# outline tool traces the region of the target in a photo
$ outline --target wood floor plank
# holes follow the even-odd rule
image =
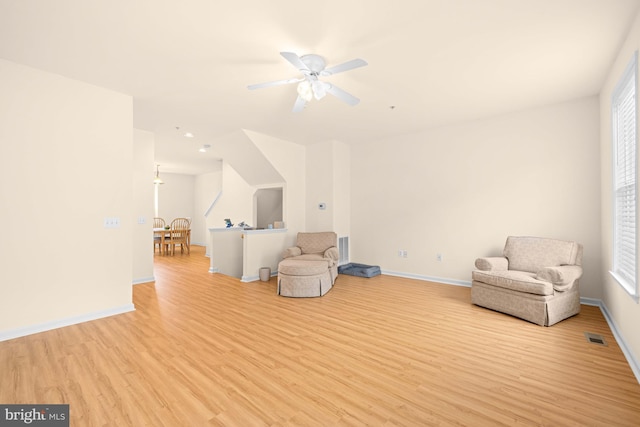
[[[547,328],[472,305],[468,288],[382,275],[370,279],[340,275],[334,288],[322,298],[279,298],[275,276],[268,282],[243,283],[231,277],[208,273],[209,262],[202,247],[193,246],[191,253],[155,257],[155,282],[133,286],[136,311],[11,340],[0,343],[0,403],[70,403],[71,426],[426,426],[638,426],[640,421],[640,387],[598,307],[583,306],[579,315]],[[588,344],[583,332],[602,334],[608,346]]]

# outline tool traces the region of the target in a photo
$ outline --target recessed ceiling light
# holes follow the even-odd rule
[[[187,132],[183,135],[188,138],[193,138],[194,136],[191,132]]]
[[[203,152],[207,152],[207,150],[212,146],[208,144],[206,144],[201,148],[200,147],[199,151],[205,153]]]

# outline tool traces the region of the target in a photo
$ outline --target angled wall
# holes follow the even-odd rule
[[[220,156],[228,164],[251,186],[257,186],[271,184],[282,183],[284,180],[282,176],[266,157],[247,132],[240,130],[224,136],[215,140],[213,144],[214,149]]]

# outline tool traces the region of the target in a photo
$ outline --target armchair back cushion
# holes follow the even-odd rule
[[[503,253],[508,260],[508,269],[536,273],[546,267],[553,267],[565,265],[581,265],[582,255],[582,245],[572,242],[553,239],[533,237],[516,237],[510,236],[507,239]]]
[[[329,248],[337,246],[337,234],[334,232],[301,232],[297,234],[297,245],[301,250],[302,254],[322,254]]]

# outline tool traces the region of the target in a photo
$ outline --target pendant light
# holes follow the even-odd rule
[[[159,165],[157,165],[156,175],[153,182],[155,184],[164,184],[164,183],[161,178],[160,180],[159,173]]]

